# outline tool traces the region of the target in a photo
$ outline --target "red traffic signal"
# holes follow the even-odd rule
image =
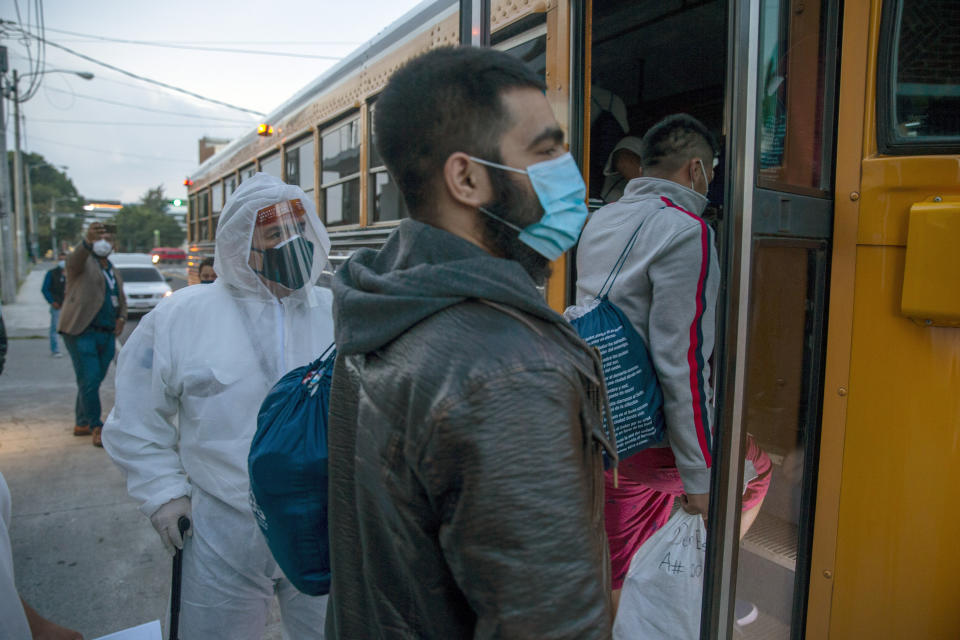
[[[257,130],[258,135],[263,136],[269,136],[273,135],[273,127],[268,124],[259,124]]]
[[[189,178],[185,178],[183,182],[183,185],[189,187],[189,186],[193,186],[194,182],[190,179]]]

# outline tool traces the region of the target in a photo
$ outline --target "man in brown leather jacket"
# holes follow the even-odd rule
[[[333,285],[337,362],[332,383],[329,431],[329,501],[332,584],[327,621],[327,638],[568,638],[576,640],[611,637],[609,560],[603,526],[603,450],[615,460],[603,428],[602,372],[597,357],[538,291],[549,272],[549,262],[575,241],[586,215],[584,181],[563,146],[563,135],[546,100],[542,81],[515,58],[486,48],[435,49],[397,71],[377,102],[376,145],[411,212],[379,251],[360,250],[337,272]]]
[[[101,447],[102,414],[99,389],[115,353],[115,340],[122,332],[127,314],[127,309],[122,280],[107,258],[113,248],[113,235],[101,222],[92,222],[88,228],[86,236],[66,259],[66,289],[58,326],[58,330],[71,357],[78,385],[74,434],[79,436],[93,434],[93,444]]]

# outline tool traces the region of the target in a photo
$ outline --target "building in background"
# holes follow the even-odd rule
[[[203,164],[205,160],[211,157],[226,147],[232,140],[225,138],[216,138],[205,136],[198,141],[199,164]]]

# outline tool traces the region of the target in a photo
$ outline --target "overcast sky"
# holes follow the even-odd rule
[[[344,57],[415,6],[420,0],[274,0],[268,3],[245,0],[170,0],[121,2],[117,0],[47,0],[43,1],[48,40],[124,69],[225,102],[268,113],[337,62],[333,60],[183,50],[100,41],[59,32],[54,29],[110,38]],[[230,138],[243,134],[256,124],[258,117],[213,105],[146,84],[47,45],[46,68],[93,72],[96,78],[89,81],[64,73],[47,73],[37,94],[21,106],[25,119],[24,150],[41,153],[51,164],[64,165],[81,194],[90,199],[136,201],[149,188],[162,183],[171,198],[185,195],[182,179],[197,167],[197,140],[205,135]],[[28,0],[0,0],[0,18],[29,24],[36,21]],[[26,74],[30,69],[25,43],[7,34],[2,44],[7,45],[10,68]],[[13,121],[7,100],[7,149],[13,149]],[[127,103],[143,109],[116,105],[109,102]],[[21,90],[25,90],[30,78],[20,81]],[[36,42],[30,52],[36,55]]]

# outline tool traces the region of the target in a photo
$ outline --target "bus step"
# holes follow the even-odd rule
[[[743,549],[759,556],[792,571],[796,570],[798,535],[798,529],[797,525],[766,513],[762,509],[753,525],[744,538],[742,545]]]

